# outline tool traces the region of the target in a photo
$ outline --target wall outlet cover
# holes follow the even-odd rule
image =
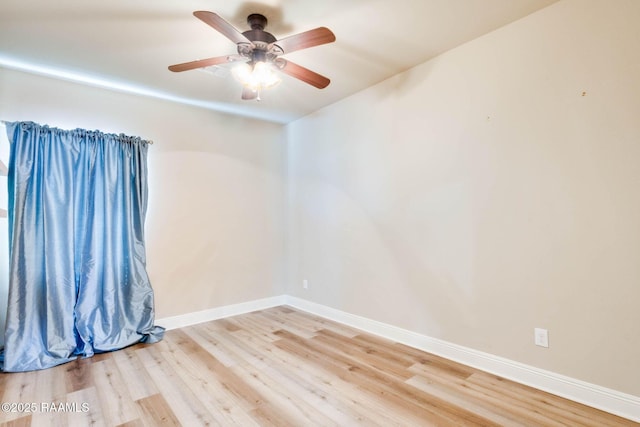
[[[548,330],[540,328],[535,328],[534,331],[534,341],[537,346],[539,346],[547,348],[549,347],[548,334]]]

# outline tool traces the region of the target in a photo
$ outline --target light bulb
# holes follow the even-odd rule
[[[242,84],[245,87],[255,92],[264,89],[268,89],[274,87],[282,81],[277,74],[272,64],[261,62],[256,62],[252,67],[250,63],[242,63],[232,69],[232,74],[236,80]]]

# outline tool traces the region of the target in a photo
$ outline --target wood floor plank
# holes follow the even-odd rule
[[[134,400],[131,396],[126,385],[127,380],[121,376],[120,371],[117,369],[114,358],[109,358],[92,364],[91,369],[93,379],[98,395],[105,419],[105,422],[109,425],[119,425],[139,418],[139,408],[135,405]]]
[[[233,371],[244,378],[247,383],[262,391],[262,395],[268,395],[272,405],[287,413],[289,417],[294,418],[299,415],[298,419],[300,423],[307,419],[313,419],[322,425],[345,425],[345,423],[353,423],[353,418],[339,407],[324,404],[327,396],[323,394],[315,387],[311,386],[302,378],[295,373],[295,366],[285,366],[285,369],[278,369],[274,367],[276,360],[270,352],[257,348],[255,340],[243,340],[236,332],[226,337],[226,344],[236,349],[246,363],[236,365]],[[291,394],[295,395],[298,399],[290,399]]]
[[[77,358],[77,359],[62,366],[66,372],[66,384],[67,392],[69,393],[87,388],[93,386],[92,377],[89,372],[92,361],[87,358]]]
[[[0,375],[0,395],[3,402],[47,404],[62,404],[63,410],[41,411],[27,414],[16,411],[0,412],[0,426],[114,426],[131,427],[167,425],[172,426],[380,426],[384,427],[431,426],[586,426],[640,426],[636,423],[499,377],[287,306],[280,306],[169,331],[161,342],[153,344],[138,344],[119,351],[101,354],[42,371]]]
[[[59,412],[60,417],[66,418],[69,426],[97,426],[95,427],[109,426],[106,422],[103,409],[97,392],[94,386],[68,393],[66,397],[66,401],[81,405],[81,410],[69,412]],[[88,409],[85,412],[84,408]]]
[[[437,384],[447,389],[451,392],[462,396],[471,402],[481,402],[488,407],[493,408],[508,417],[520,420],[526,424],[552,426],[561,426],[565,424],[559,421],[551,414],[542,411],[528,400],[522,400],[516,395],[511,395],[508,393],[497,392],[492,389],[470,383],[464,379],[459,378],[451,374],[447,371],[438,371],[430,367],[418,364],[412,368],[420,367],[419,376],[428,383]],[[415,379],[411,382],[415,384],[420,381]]]
[[[440,363],[440,361],[430,362],[425,363],[424,358],[422,361],[414,364],[408,368],[408,371],[420,375],[425,374],[436,375],[440,377],[445,381],[448,381],[454,384],[464,383],[473,373],[469,374],[463,367],[451,366],[447,364]]]
[[[141,412],[147,421],[144,425],[151,426],[182,426],[176,416],[171,409],[168,403],[161,394],[156,394],[151,396],[140,399],[136,402],[139,406]]]
[[[466,408],[502,426],[509,427],[517,427],[531,425],[531,420],[527,420],[526,417],[521,417],[500,409],[498,405],[489,404],[481,399],[475,399],[468,394],[459,392],[459,390],[453,388],[442,386],[441,384],[419,376],[415,376],[407,381],[407,383],[427,393]]]
[[[387,426],[402,425],[387,417],[383,412],[379,411],[379,405],[368,405],[363,401],[361,392],[355,385],[345,382],[328,372],[318,368],[293,355],[289,352],[281,350],[270,342],[257,342],[248,340],[246,344],[253,347],[265,357],[260,364],[261,369],[268,370],[272,377],[276,377],[296,395],[321,408],[328,408],[332,411],[337,411],[342,414],[334,414],[332,418],[338,420],[352,420],[344,425],[377,425],[377,421]],[[250,337],[251,333],[239,331],[234,333],[234,337],[241,340]]]
[[[219,319],[214,322],[219,325],[226,330],[231,332],[236,331],[242,329],[242,327],[237,325],[232,319]]]
[[[198,325],[187,328],[183,328],[180,332],[184,333],[188,336],[207,352],[214,356],[217,361],[227,367],[234,366],[238,363],[240,359],[235,353],[231,352],[222,345],[220,343],[217,338],[219,331],[211,328],[210,322],[206,324]]]
[[[200,362],[203,368],[211,372],[223,387],[236,397],[239,403],[246,411],[250,411],[262,405],[266,402],[266,398],[248,385],[229,368],[220,363],[216,358],[182,331],[172,331],[177,342],[192,359]]]
[[[362,332],[355,329],[328,319],[305,312],[297,310],[292,310],[286,313],[286,320],[292,322],[307,322],[311,325],[315,325],[315,328],[327,330],[340,334],[349,338],[353,338]]]
[[[112,357],[118,370],[122,377],[126,379],[125,384],[129,394],[134,401],[156,394],[159,392],[155,384],[143,366],[136,353],[136,348],[143,348],[141,347],[129,347],[119,351],[113,352]]]
[[[388,385],[389,379],[384,377],[382,382],[375,378],[371,378],[372,372],[368,369],[342,357],[330,350],[316,345],[285,331],[281,331],[284,339],[275,343],[279,347],[298,354],[305,358],[308,362],[317,364],[343,380],[357,385],[361,392],[376,398],[377,404],[383,405],[394,412],[399,417],[412,420],[409,425],[417,425],[418,420],[426,425],[446,425],[452,421],[438,411],[433,411],[423,407],[401,392],[399,393]]]
[[[277,420],[287,418],[286,414],[281,413],[278,408],[273,406],[270,402],[268,397],[262,394],[237,372],[233,370],[236,367],[228,368],[223,365],[202,347],[194,341],[186,334],[181,331],[172,331],[177,339],[180,346],[185,348],[185,352],[187,352],[192,359],[200,361],[206,369],[213,373],[222,386],[238,399],[239,404],[244,410],[261,417]],[[217,337],[222,340],[221,336]]]
[[[34,397],[37,393],[37,383],[38,371],[18,373],[6,373],[2,374],[6,379],[5,387],[2,399],[2,402],[15,403],[27,403],[34,402]],[[25,414],[21,411],[0,411],[0,422],[6,422],[15,420],[22,417]]]
[[[256,316],[245,315],[243,316],[237,316],[233,318],[234,322],[241,326],[241,328],[233,333],[244,333],[253,337],[255,337],[268,342],[273,342],[279,338],[272,333],[280,329],[277,325],[267,324],[259,319],[256,319]]]
[[[234,372],[241,378],[251,387],[266,396],[267,399],[260,409],[261,413],[265,411],[265,408],[269,408],[269,413],[277,414],[279,420],[285,419],[294,425],[303,425],[312,420],[319,425],[328,426],[339,426],[338,422],[330,418],[327,414],[310,404],[307,399],[297,394],[295,399],[291,396],[290,392],[277,381],[264,372],[263,372],[248,365],[244,367],[238,366],[233,368]],[[332,414],[338,412],[334,410],[326,411]]]
[[[36,402],[64,401],[66,397],[67,391],[65,380],[67,374],[61,369],[47,369],[45,370],[39,371],[35,378],[36,382],[34,392],[34,397]]]
[[[264,310],[253,313],[255,318],[268,322],[273,322],[274,325],[277,325],[279,330],[285,330],[304,338],[313,338],[315,335],[315,329],[299,323],[288,322],[287,319],[270,310]]]
[[[23,416],[19,418],[9,421],[4,422],[0,424],[0,427],[30,427],[32,424],[32,417],[33,416],[29,415],[27,416]]]
[[[238,398],[227,390],[218,380],[216,373],[207,369],[207,366],[203,364],[199,358],[192,358],[190,354],[182,350],[182,346],[176,344],[171,339],[168,343],[172,349],[168,352],[162,352],[165,358],[192,391],[205,406],[218,423],[223,426],[253,426],[258,424],[243,409]]]
[[[187,386],[164,358],[161,353],[159,343],[155,345],[136,350],[136,352],[140,358],[143,365],[161,391],[161,395],[172,412],[181,423],[186,426],[213,425],[217,424],[207,409]]]
[[[116,427],[144,427],[146,426],[144,422],[140,419],[136,419],[119,425]],[[141,411],[144,412],[142,408],[141,406]]]
[[[538,390],[483,372],[477,372],[468,378],[468,383],[481,385],[503,396],[517,396],[521,401],[525,401],[534,406],[538,412],[545,413],[565,422],[579,425],[599,427],[604,426],[631,426],[637,424],[596,409],[587,407],[578,403]]]
[[[297,312],[298,310],[292,308],[285,305],[280,305],[282,306],[277,306],[270,309],[270,310],[274,312],[278,312],[286,315],[289,314]]]
[[[432,369],[460,379],[466,379],[478,372],[477,370],[446,359],[435,355],[431,355],[427,354],[420,358],[419,357],[418,365]]]
[[[61,411],[43,408],[42,404],[40,402],[40,409],[32,414],[31,419],[32,426],[68,427],[70,425],[69,422],[68,414],[65,409]],[[61,401],[55,401],[45,404],[52,408],[58,408],[61,403],[65,405],[66,398]]]
[[[361,333],[353,338],[353,341],[359,344],[367,345],[377,349],[382,349],[411,364],[418,363],[425,363],[438,364],[440,363],[444,366],[455,366],[458,370],[468,371],[462,376],[468,376],[475,371],[474,369],[417,349],[379,337],[369,334]]]
[[[428,395],[417,393],[415,388],[404,383],[383,372],[368,366],[360,361],[334,350],[318,344],[312,340],[307,340],[306,344],[326,357],[339,361],[344,364],[347,370],[370,388],[378,388],[385,396],[394,396],[405,402],[409,402],[435,417],[440,418],[442,422],[451,422],[456,419],[479,425],[495,425],[494,423],[462,408]],[[282,331],[281,335],[289,340],[302,342],[301,338],[286,332]]]
[[[32,425],[37,426],[41,425],[65,427],[68,423],[67,414],[51,411],[47,411],[47,407],[56,407],[55,403],[66,402],[67,392],[65,378],[67,373],[60,369],[47,369],[37,372],[35,390],[33,397],[33,401],[39,409],[33,413],[31,419]]]
[[[290,388],[283,388],[282,384],[287,383],[287,377],[276,373],[277,381],[269,375],[275,373],[267,361],[267,355],[259,351],[252,345],[248,345],[236,337],[237,331],[232,333],[218,335],[218,339],[225,347],[236,354],[244,362],[235,365],[231,368],[232,372],[248,386],[255,390],[262,396],[260,406],[266,407],[254,412],[262,417],[269,415],[269,418],[282,419],[284,413],[287,418],[299,423],[307,419],[314,419],[322,425],[334,425],[326,415],[318,411],[299,395],[305,391],[299,387],[299,383],[288,382]],[[289,394],[296,392],[297,399],[290,399]],[[328,412],[333,412],[333,408]]]
[[[339,350],[343,354],[358,360],[370,367],[390,375],[392,375],[398,379],[404,381],[415,375],[406,369],[411,365],[403,360],[398,359],[388,352],[375,351],[370,347],[355,345],[348,339],[338,334],[325,330],[319,330],[313,341],[319,342]]]

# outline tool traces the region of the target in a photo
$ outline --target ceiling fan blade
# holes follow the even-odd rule
[[[225,20],[215,13],[207,11],[195,11],[193,13],[196,17],[222,34],[235,43],[246,43],[250,44],[253,43],[239,31]]]
[[[178,64],[172,65],[168,67],[169,70],[175,72],[180,72],[200,68],[202,68],[228,62],[235,60],[227,56],[220,56],[211,58],[199,60]]]
[[[279,69],[284,73],[300,80],[313,86],[317,88],[322,89],[328,86],[330,82],[330,79],[299,65],[295,64],[290,61],[285,61],[285,64]]]
[[[244,100],[250,100],[258,98],[258,94],[257,91],[254,91],[248,88],[243,87],[242,94],[241,98]]]
[[[315,29],[287,37],[270,44],[270,46],[275,45],[279,46],[284,51],[282,52],[287,53],[316,46],[333,42],[336,40],[335,36],[327,27],[320,27]]]

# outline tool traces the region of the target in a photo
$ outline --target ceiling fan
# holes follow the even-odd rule
[[[330,82],[328,78],[306,68],[284,59],[281,55],[335,41],[335,35],[327,28],[321,27],[277,40],[271,33],[263,31],[267,24],[267,18],[260,14],[250,14],[246,20],[251,29],[242,33],[215,13],[206,11],[194,11],[194,16],[218,31],[232,41],[237,44],[237,55],[227,55],[172,65],[168,67],[170,71],[179,72],[237,61],[242,63],[232,70],[234,77],[243,84],[242,100],[260,99],[260,90],[275,86],[280,80],[277,75],[278,71],[300,80],[317,88],[322,89],[328,86]]]

